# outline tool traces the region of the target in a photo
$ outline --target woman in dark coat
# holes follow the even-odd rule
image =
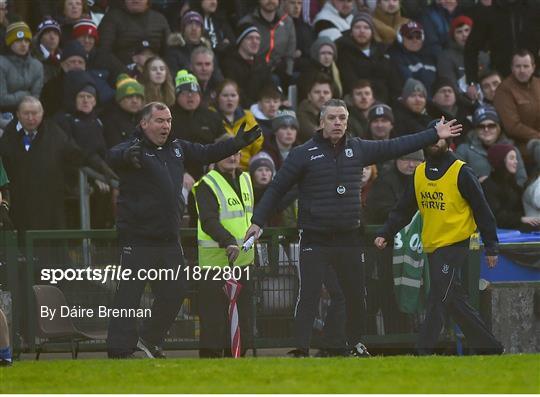
[[[516,175],[518,163],[516,148],[510,144],[495,144],[488,149],[488,159],[493,169],[491,174],[482,184],[486,198],[496,219],[498,228],[513,229],[518,229],[527,231],[536,230],[540,230],[540,217],[528,217],[524,216],[524,210],[522,202],[523,189],[516,183]]]

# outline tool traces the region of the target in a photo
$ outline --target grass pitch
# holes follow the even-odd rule
[[[117,361],[106,360],[25,361],[16,363],[12,368],[0,368],[0,393],[7,393],[491,393],[540,393],[540,355],[505,355],[501,356],[451,357],[414,357],[410,356],[378,357],[367,359],[344,358],[304,359],[278,358],[258,358],[210,360],[184,359],[150,360],[146,359]]]

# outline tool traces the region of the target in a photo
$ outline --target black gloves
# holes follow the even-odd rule
[[[138,141],[124,151],[123,155],[124,161],[128,162],[130,164],[134,167],[138,169],[142,168],[141,158],[142,152],[141,142],[139,141]]]
[[[9,216],[9,207],[7,202],[6,201],[2,201],[0,205],[0,230],[14,230],[14,227],[12,222]]]
[[[240,125],[238,132],[234,138],[240,147],[244,147],[249,145],[261,136],[262,132],[261,128],[257,124],[250,129],[246,131],[244,131],[246,124],[245,122]]]

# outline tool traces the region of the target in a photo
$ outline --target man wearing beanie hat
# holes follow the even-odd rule
[[[43,67],[41,63],[30,55],[30,48],[32,35],[30,29],[26,23],[22,22],[17,22],[9,25],[6,31],[6,43],[9,48],[7,54],[0,57],[0,128],[3,128],[11,119],[21,99],[27,95],[39,96],[43,85]]]
[[[38,25],[33,52],[34,56],[43,64],[44,70],[44,84],[48,82],[51,78],[55,77],[60,70],[61,51],[59,47],[60,44],[61,30],[60,26],[57,21],[49,17],[47,17]]]
[[[143,265],[169,269],[185,268],[179,233],[185,205],[183,196],[184,174],[188,161],[203,166],[218,162],[231,156],[260,137],[262,131],[257,127],[245,131],[243,125],[235,137],[209,145],[202,145],[180,139],[174,139],[170,136],[172,116],[167,106],[158,102],[151,102],[144,107],[141,113],[141,120],[134,137],[112,148],[108,156],[111,165],[118,170],[120,178],[120,189],[117,204],[117,227],[122,255],[122,267],[135,270]],[[153,305],[151,318],[147,318],[139,336],[134,318],[110,318],[107,343],[109,358],[132,358],[136,348],[142,349],[149,358],[163,358],[162,346],[164,339],[180,308],[187,292],[185,275],[183,271],[179,279],[172,280],[158,280],[150,284],[156,297]],[[146,281],[138,280],[123,280],[115,296],[113,307],[121,309],[138,309]],[[227,250],[227,265],[237,259],[239,265],[245,265],[244,258],[253,258],[252,254],[239,255],[239,247],[236,240],[235,245]],[[241,197],[246,211],[247,199],[242,193]],[[235,211],[240,202],[226,204],[234,206]],[[221,261],[212,265],[223,265]],[[234,237],[239,239],[235,230]],[[245,215],[242,222],[246,222]]]
[[[238,26],[237,34],[236,49],[231,49],[224,54],[224,58],[221,63],[221,69],[225,78],[231,79],[238,83],[241,94],[240,99],[242,107],[248,108],[259,99],[259,94],[263,88],[273,83],[270,69],[263,57],[259,55],[261,35],[257,27],[251,23],[243,23]]]
[[[79,42],[83,47],[86,54],[86,70],[103,80],[113,87],[119,74],[124,73],[128,73],[128,69],[120,61],[116,56],[105,49],[97,46],[99,39],[99,33],[96,25],[92,19],[80,19],[74,24],[72,34],[73,39]]]
[[[363,220],[361,198],[363,167],[417,150],[442,138],[453,137],[462,129],[452,121],[445,123],[441,121],[435,128],[397,139],[381,141],[369,141],[346,135],[348,112],[344,100],[330,99],[321,107],[319,128],[307,142],[292,149],[255,210],[252,220],[252,225],[246,234],[245,240],[259,235],[260,229],[267,221],[281,199],[294,185],[298,185],[299,192],[298,217],[298,228],[302,230],[302,239],[300,249],[300,277],[302,281],[295,319],[296,349],[289,353],[295,357],[308,357],[315,312],[326,268],[332,266],[335,271],[347,304],[350,354],[356,357],[370,356],[365,347],[361,342],[363,330],[364,297],[363,264]],[[341,344],[342,354],[349,354],[345,346]]]
[[[525,215],[522,199],[523,192],[523,188],[517,185],[515,178],[517,169],[517,154],[518,150],[512,144],[495,144],[488,149],[488,158],[493,170],[489,177],[481,184],[483,188],[488,201],[497,221],[497,226],[506,229],[518,229],[527,232],[533,230],[540,230],[540,216],[534,216],[530,217]]]
[[[377,140],[383,140],[393,138],[394,122],[394,118],[392,110],[387,104],[375,104],[368,110],[368,139]],[[380,174],[386,169],[393,164],[392,159],[384,162],[377,162],[376,165]]]
[[[126,74],[122,74],[118,76],[116,84],[116,89],[115,100],[119,103],[125,98],[129,96],[139,96],[144,99],[144,87],[136,80],[130,77]]]
[[[447,141],[441,138],[438,142],[424,148],[426,162],[422,163],[415,169],[412,183],[408,184],[396,207],[391,211],[383,228],[377,232],[377,237],[374,242],[378,249],[383,249],[392,243],[397,232],[408,224],[418,210],[422,219],[421,242],[429,262],[430,290],[427,303],[426,318],[421,328],[417,341],[418,354],[423,355],[433,354],[443,326],[443,319],[448,315],[457,323],[464,334],[471,352],[477,354],[502,354],[504,348],[484,323],[479,314],[468,302],[467,295],[462,286],[461,273],[468,264],[470,237],[478,229],[485,247],[487,264],[491,268],[496,266],[498,250],[497,225],[476,175],[465,163],[458,159],[448,149]]]
[[[108,149],[130,138],[134,132],[140,120],[140,114],[145,102],[144,87],[126,74],[120,74],[117,79],[115,100],[107,105],[103,114],[102,119],[104,127],[104,136]]]
[[[70,71],[80,70],[86,70],[87,55],[82,45],[77,40],[72,40],[65,44],[62,52],[60,65],[61,69],[59,73],[45,84],[40,98],[47,116],[51,116],[58,112],[63,102],[62,90],[58,87],[63,87],[65,74]]]
[[[418,131],[426,128],[432,119],[441,115],[429,114],[427,106],[427,93],[426,88],[422,82],[411,78],[407,80],[403,87],[401,96],[393,108],[395,120],[395,127],[394,131],[398,137],[413,131]]]
[[[469,35],[472,29],[473,24],[473,20],[463,14],[451,20],[450,39],[447,47],[439,55],[437,59],[437,74],[439,78],[443,77],[450,80],[453,87],[458,88],[460,93],[466,93],[468,87],[465,80],[464,53],[466,43]],[[488,65],[483,62],[482,69],[486,69]],[[473,95],[472,100],[476,99]]]
[[[280,0],[258,0],[258,5],[254,11],[240,20],[240,23],[250,23],[256,26],[261,36],[259,54],[263,56],[273,74],[279,77],[282,85],[286,88],[288,85],[288,81],[292,78],[294,65],[294,54],[296,50],[296,37],[294,25],[291,17],[279,8]]]
[[[339,55],[337,63],[343,85],[350,88],[357,80],[366,79],[371,82],[375,97],[384,102],[388,102],[399,95],[400,84],[388,58],[385,56],[386,50],[385,46],[375,41],[375,34],[373,22],[370,14],[362,12],[355,15],[352,21],[351,26],[350,34],[343,36],[336,41],[337,50]]]
[[[392,45],[388,51],[392,64],[397,71],[402,84],[411,78],[421,81],[427,89],[428,98],[431,96],[431,88],[436,78],[436,72],[437,58],[431,53],[424,51],[424,46],[425,34],[422,25],[414,21],[411,21],[401,27],[396,42]]]
[[[467,141],[460,144],[456,150],[456,156],[467,163],[473,170],[481,183],[491,174],[491,165],[488,160],[488,156],[487,152],[490,147],[498,143],[512,144],[503,132],[500,124],[499,117],[494,107],[487,105],[476,108],[473,117],[473,122],[474,130],[468,134]],[[517,155],[518,165],[516,176],[517,185],[524,186],[527,180],[527,173],[521,156],[518,151]]]

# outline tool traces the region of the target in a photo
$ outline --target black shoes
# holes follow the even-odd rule
[[[309,351],[304,349],[293,349],[287,353],[287,356],[294,358],[304,358],[309,357]]]
[[[139,339],[137,343],[137,348],[141,351],[145,353],[148,358],[159,359],[165,359],[166,357],[161,348],[157,346],[153,346],[145,341],[144,339],[140,338]]]
[[[364,344],[360,342],[358,342],[350,351],[350,356],[360,358],[364,358],[371,357],[371,356]]]

